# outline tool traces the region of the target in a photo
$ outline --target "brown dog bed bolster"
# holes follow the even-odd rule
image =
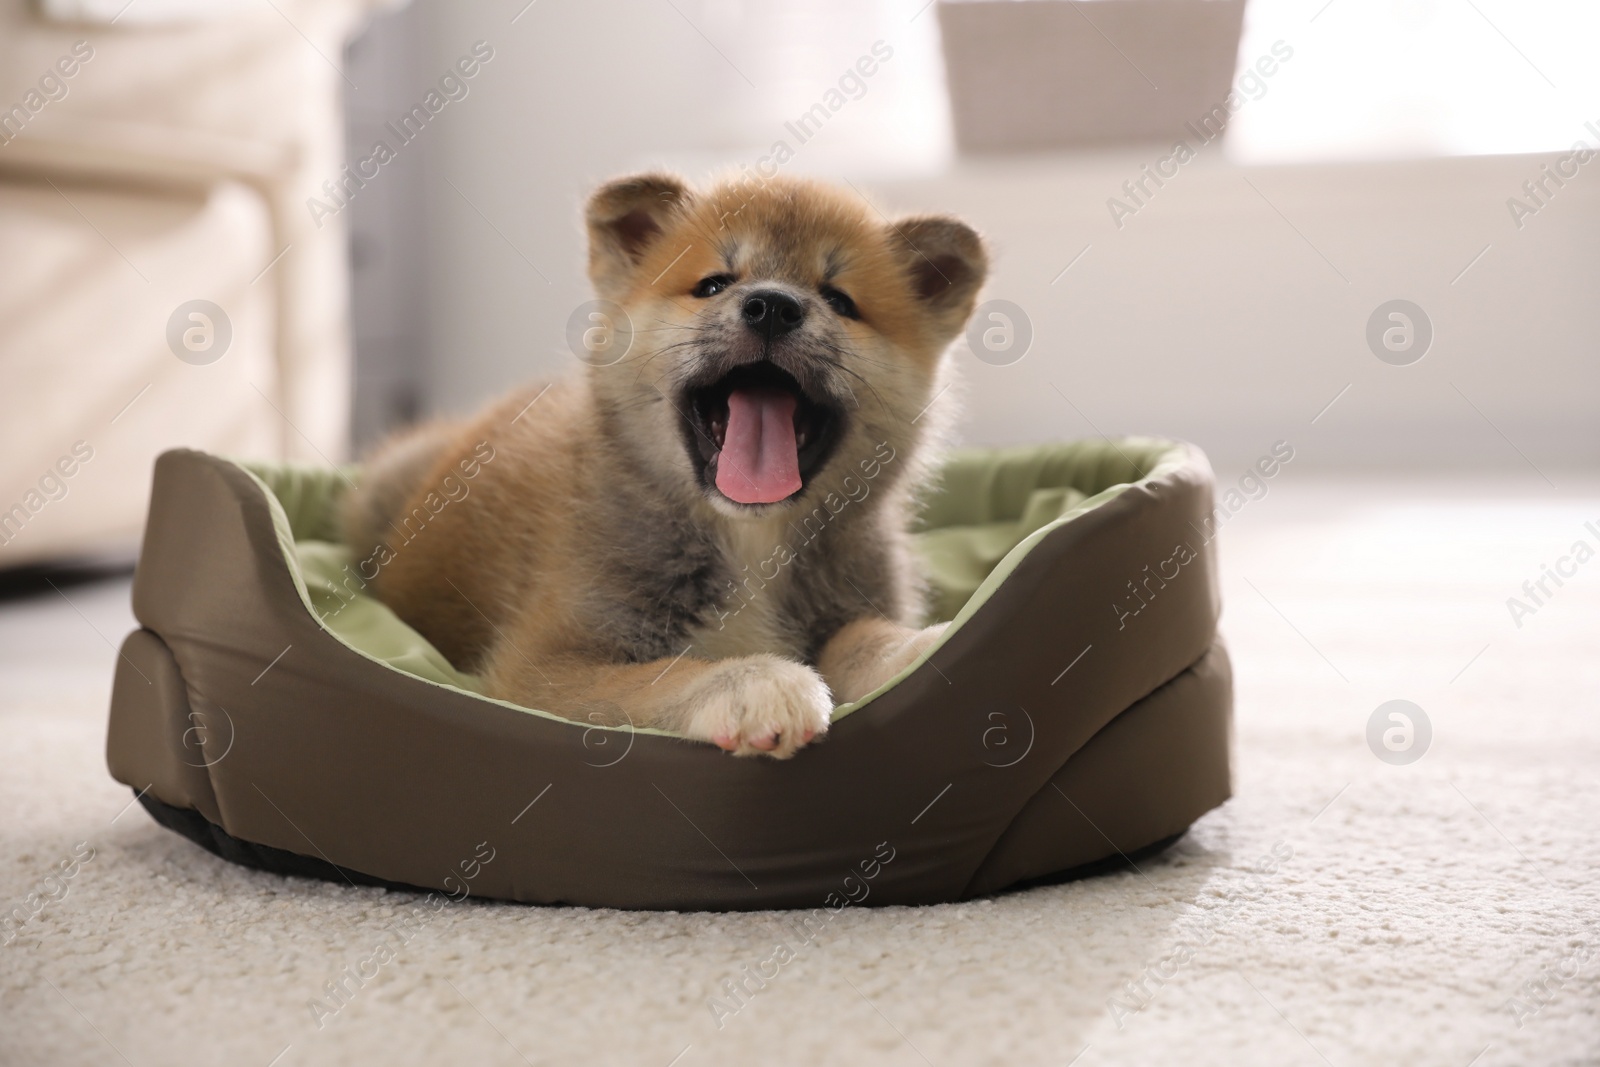
[[[826,739],[787,761],[732,759],[713,747],[649,731],[601,730],[487,699],[466,688],[410,673],[318,620],[296,559],[297,542],[316,533],[325,506],[305,472],[274,475],[194,451],[169,452],[159,460],[133,602],[139,623],[118,660],[107,745],[111,775],[139,792],[156,820],[230,860],[272,871],[518,901],[648,909],[736,909],[946,902],[1058,876],[1166,842],[1228,797],[1231,694],[1226,652],[1218,641],[1210,471],[1199,451],[1183,444],[1136,439],[966,455],[954,463],[925,520],[930,547],[961,524],[1016,524],[1019,544],[1000,561],[977,564],[978,591],[945,592],[956,621],[928,659],[872,699],[838,714]],[[1070,488],[1060,517],[1028,531],[1041,490]]]

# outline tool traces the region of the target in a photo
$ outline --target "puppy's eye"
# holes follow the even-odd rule
[[[853,300],[845,293],[830,286],[823,286],[820,290],[820,294],[828,305],[840,316],[851,319],[860,319],[859,312]]]
[[[717,274],[703,278],[691,292],[694,297],[704,299],[717,295],[731,285],[736,280],[730,274]]]

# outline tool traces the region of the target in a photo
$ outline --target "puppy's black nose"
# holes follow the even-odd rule
[[[778,290],[760,290],[749,294],[742,307],[742,317],[748,327],[757,334],[769,340],[778,338],[798,328],[804,321],[805,309],[796,299]]]

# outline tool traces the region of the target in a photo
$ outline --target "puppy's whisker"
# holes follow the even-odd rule
[[[869,380],[858,372],[844,365],[842,361],[824,356],[819,356],[820,360],[833,369],[855,378],[874,395],[880,408],[890,415],[897,423],[901,422],[897,413],[887,403],[882,396]],[[859,401],[851,389],[851,397],[859,410]]]
[[[826,339],[818,339],[814,344],[841,357],[847,356],[865,363],[888,370],[898,369],[893,364],[880,360],[873,359],[863,353],[850,351]]]
[[[674,322],[656,317],[652,321],[674,329],[691,330],[712,330],[718,328],[718,324],[714,323]]]
[[[663,347],[638,364],[638,368],[641,377],[645,368],[658,357],[669,352],[685,349],[692,349],[701,343],[697,340],[691,339]]]

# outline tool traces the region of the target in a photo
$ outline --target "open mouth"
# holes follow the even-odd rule
[[[835,408],[811,398],[793,376],[769,361],[740,366],[716,382],[688,392],[688,438],[690,458],[698,459],[703,479],[730,500],[742,505],[774,504],[794,496],[826,462],[838,438],[842,417]]]

